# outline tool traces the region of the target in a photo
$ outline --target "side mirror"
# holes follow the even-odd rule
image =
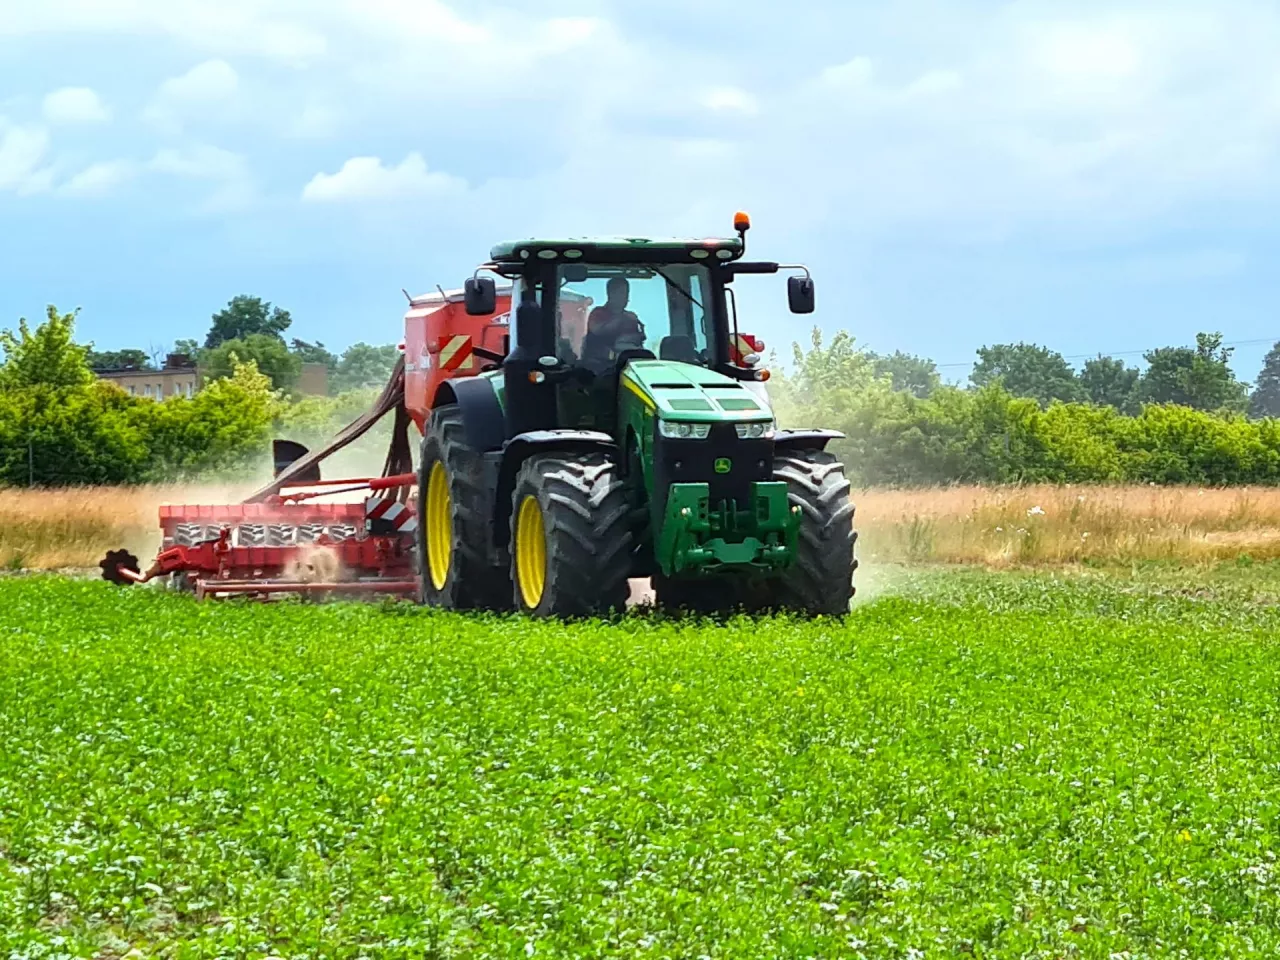
[[[809,314],[814,312],[815,306],[815,296],[813,280],[809,277],[792,276],[788,278],[788,299],[790,311],[795,314]]]
[[[464,288],[464,301],[466,314],[473,316],[483,316],[492,315],[496,310],[496,285],[494,279],[487,277],[473,277],[465,281]]]

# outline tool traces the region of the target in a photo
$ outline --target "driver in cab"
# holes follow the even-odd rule
[[[588,317],[586,334],[582,343],[583,360],[609,363],[619,351],[620,342],[625,342],[627,346],[638,346],[643,342],[644,328],[636,314],[626,308],[629,301],[629,282],[624,276],[611,277],[606,286],[606,303],[592,310]]]

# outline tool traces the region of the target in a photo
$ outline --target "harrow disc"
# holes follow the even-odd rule
[[[99,564],[102,570],[102,578],[118,585],[131,585],[135,582],[120,573],[121,569],[129,570],[135,573],[141,573],[138,559],[124,548],[120,550],[109,551],[104,559]]]

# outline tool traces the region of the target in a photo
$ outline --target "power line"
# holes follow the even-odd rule
[[[1095,359],[1099,355],[1109,357],[1143,356],[1154,348],[1147,349],[1093,353],[1074,355],[1064,355],[1063,359],[1070,361]],[[1265,338],[1225,342],[1220,346],[1228,347],[1251,346],[1280,343],[1280,337]],[[935,364],[938,369],[965,367],[973,366],[976,361]]]

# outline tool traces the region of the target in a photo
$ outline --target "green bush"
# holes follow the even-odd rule
[[[274,420],[283,406],[266,379],[252,364],[239,367],[231,377],[213,382],[191,399],[176,397],[160,402],[129,395],[115,384],[99,381],[67,387],[40,383],[0,391],[0,485],[57,486],[87,484],[127,484],[243,473],[266,460]]]
[[[782,426],[823,426],[843,431],[849,438],[836,444],[855,483],[913,486],[951,483],[1072,482],[1151,482],[1161,484],[1274,484],[1280,482],[1280,420],[1251,420],[1228,410],[1210,412],[1172,404],[1149,404],[1130,417],[1107,405],[1053,402],[1043,409],[1035,399],[1013,396],[997,381],[974,390],[942,386],[923,399],[904,391],[894,391],[887,378],[875,376],[867,356],[856,350],[850,337],[838,334],[825,348],[816,336],[808,353],[795,349],[794,371],[770,382]]]
[[[1280,420],[1247,418],[1227,409],[1211,412],[1173,404],[1148,404],[1131,417],[1108,405],[1053,402],[1044,407],[1035,399],[1010,395],[999,377],[974,390],[945,386],[915,391],[895,389],[892,369],[858,348],[849,333],[839,333],[825,347],[816,331],[807,352],[795,347],[793,369],[770,382],[782,426],[826,426],[844,431],[848,438],[835,445],[856,483],[911,486],[953,483],[1075,482],[1137,482],[1215,485],[1280,483]],[[127,484],[212,477],[243,478],[262,471],[268,463],[271,436],[285,436],[315,449],[370,407],[378,391],[367,387],[328,397],[307,397],[290,403],[253,361],[233,366],[191,398],[174,397],[161,402],[128,395],[118,387],[93,379],[84,348],[73,340],[75,316],[49,306],[47,320],[33,330],[26,322],[0,335],[0,485]],[[390,435],[389,418],[326,465],[329,475],[367,475],[379,471]]]
[[[10,485],[121,484],[135,482],[145,473],[150,454],[145,417],[140,415],[143,402],[113,385],[99,382],[77,387],[54,387],[42,384],[0,392],[0,483]]]
[[[148,406],[151,447],[151,455],[145,479],[176,479],[211,475],[240,476],[263,462],[269,450],[273,422],[285,404],[271,388],[271,381],[251,364],[237,364],[232,376],[214,381],[190,398],[173,398]]]

